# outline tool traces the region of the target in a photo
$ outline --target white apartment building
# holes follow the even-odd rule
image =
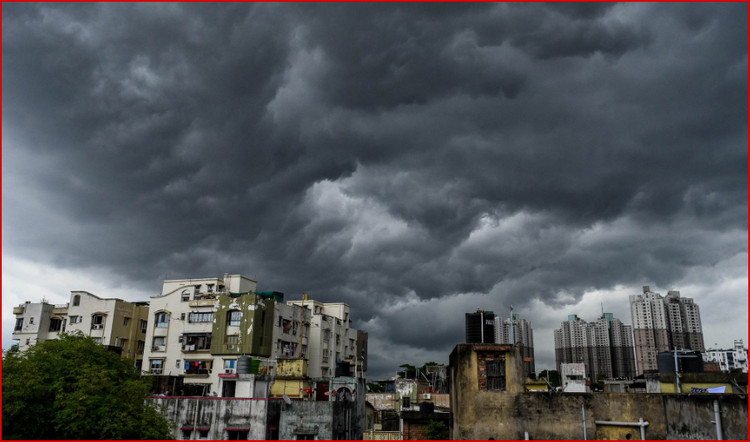
[[[307,359],[308,377],[334,377],[338,362],[353,362],[359,345],[360,363],[356,366],[360,371],[366,368],[366,348],[367,334],[351,328],[349,305],[341,303],[328,304],[304,299],[283,303],[283,294],[276,292],[256,292],[257,282],[241,275],[226,275],[222,278],[186,279],[165,281],[161,294],[151,298],[151,306],[146,337],[146,348],[142,369],[153,374],[183,376],[185,384],[193,384],[205,393],[230,397],[234,395],[239,356],[250,356],[254,361],[253,373],[274,375],[276,359]]]
[[[16,323],[12,339],[19,341],[19,350],[25,350],[28,346],[50,339],[56,339],[61,332],[74,333],[78,332],[93,339],[98,343],[109,347],[119,352],[122,356],[133,360],[134,365],[140,367],[145,344],[146,324],[148,316],[148,307],[146,303],[134,303],[115,298],[102,298],[85,291],[72,291],[68,304],[52,305],[45,302],[37,303],[26,302],[14,308]]]
[[[527,374],[531,375],[535,373],[533,330],[530,323],[525,319],[521,319],[518,314],[513,314],[513,344],[522,343],[522,355],[524,358],[524,369]],[[502,318],[495,315],[495,338],[494,342],[500,344],[511,344],[511,331],[510,318]]]
[[[66,331],[67,313],[67,304],[57,305],[53,305],[43,301],[40,303],[32,303],[28,301],[12,309],[17,319],[12,336],[13,339],[18,341],[18,348],[22,351],[35,344],[50,339],[55,339],[59,333]]]
[[[358,375],[358,377],[363,377],[366,370],[367,348],[367,334],[351,327],[350,307],[344,303],[323,303],[311,300],[288,301],[288,305],[303,306],[311,311],[311,319],[309,333],[309,346],[307,350],[308,370],[308,376],[312,378],[334,377],[337,364],[343,362],[349,364]]]
[[[734,348],[730,349],[710,349],[704,352],[703,357],[704,362],[717,362],[722,372],[729,372],[733,370],[740,370],[744,373],[748,373],[747,350],[744,346],[743,339],[734,340]]]

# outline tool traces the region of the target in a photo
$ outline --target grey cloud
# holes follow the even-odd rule
[[[165,278],[218,275],[227,271],[253,274],[264,288],[349,302],[362,323],[380,324],[380,343],[425,348],[428,355],[463,338],[456,318],[443,334],[407,333],[407,320],[388,308],[405,296],[446,301],[470,293],[521,306],[535,298],[560,308],[560,292],[579,298],[584,291],[651,282],[667,286],[692,270],[747,250],[747,6],[743,4],[567,4],[375,5],[169,4],[10,4],[3,7],[3,205],[4,253],[77,270],[96,263],[150,291]],[[439,310],[434,315],[458,315],[482,306],[452,306],[456,311]]]

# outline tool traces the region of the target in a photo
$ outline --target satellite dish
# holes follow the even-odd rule
[[[284,402],[288,405],[291,405],[292,402],[290,398],[285,394],[283,394],[283,398]]]

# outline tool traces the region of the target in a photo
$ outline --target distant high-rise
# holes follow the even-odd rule
[[[524,358],[524,368],[527,375],[531,375],[535,374],[533,331],[530,323],[525,319],[520,319],[519,314],[514,314],[513,326],[514,344],[518,343],[522,344],[522,355]],[[496,315],[495,320],[495,343],[504,344],[511,344],[511,335],[510,318],[502,318]]]
[[[705,351],[699,308],[692,298],[680,298],[680,291],[669,291],[666,297],[662,297],[659,293],[651,292],[649,286],[643,286],[643,294],[631,295],[630,299],[638,373],[658,369],[657,360],[657,353],[678,349]]]
[[[466,343],[495,343],[495,314],[491,311],[478,310],[474,313],[465,313],[466,339]]]
[[[561,323],[561,328],[554,331],[556,361],[558,372],[562,363],[583,363],[586,367],[586,373],[595,381],[600,374],[607,378],[633,378],[635,374],[634,354],[632,336],[632,327],[624,324],[611,313],[604,313],[596,322],[587,322],[575,315],[569,315],[568,320]]]

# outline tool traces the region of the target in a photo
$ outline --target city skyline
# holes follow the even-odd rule
[[[3,12],[3,349],[12,345],[13,307],[25,301],[64,303],[75,289],[130,301],[149,300],[165,280],[239,273],[258,280],[258,290],[278,290],[289,300],[311,298],[350,304],[354,328],[369,332],[369,378],[391,377],[402,363],[447,362],[450,350],[464,339],[464,313],[482,308],[508,317],[510,306],[533,326],[536,370],[555,368],[553,331],[570,313],[592,320],[603,309],[630,323],[628,298],[646,285],[660,293],[677,290],[700,305],[706,347],[729,347],[734,339],[747,340],[747,4],[395,4],[104,4],[5,4]]]

